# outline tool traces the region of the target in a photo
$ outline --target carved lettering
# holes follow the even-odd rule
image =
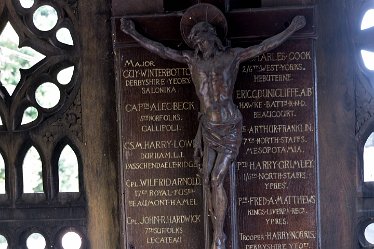
[[[265,134],[272,134],[283,133],[281,134],[290,133],[298,133],[313,132],[312,124],[278,124],[274,125],[273,124],[269,125],[257,125],[247,126],[245,131],[249,133],[250,134],[260,134],[258,133]]]
[[[238,197],[238,203],[240,207],[240,205],[261,206],[266,206],[287,205],[305,205],[316,204],[316,196],[314,195],[309,196],[305,195],[307,196],[268,196],[270,197],[262,196],[252,196]]]
[[[290,74],[282,74],[278,75],[254,75],[253,77],[253,81],[254,83],[271,82],[287,82],[292,81],[292,75]]]
[[[143,87],[142,90],[142,94],[173,94],[177,92],[176,88],[174,87],[170,87],[166,86],[164,87],[146,87],[148,88]]]
[[[178,237],[147,237],[147,244],[173,244],[182,243],[182,237],[180,236]]]
[[[145,229],[145,233],[148,234],[182,234],[183,232],[183,227],[146,227]]]
[[[314,151],[315,147],[315,123],[314,109],[315,94],[313,78],[313,54],[311,50],[311,43],[306,42],[303,46],[296,42],[290,42],[291,45],[258,56],[251,61],[242,64],[238,78],[238,86],[235,90],[236,103],[245,117],[242,130],[243,134],[241,155],[237,163],[237,194],[238,218],[241,222],[239,228],[239,248],[252,249],[292,249],[301,248],[316,249],[316,206],[317,202],[316,189],[316,163]],[[292,227],[300,230],[287,230]]]
[[[125,163],[124,167],[125,167],[126,170],[147,170],[164,169],[168,169],[189,168],[195,168],[197,167],[194,163],[193,161],[168,161],[164,162],[143,162]]]
[[[239,99],[250,99],[271,98],[292,98],[311,97],[313,94],[313,88],[292,88],[286,87],[288,88],[278,88],[262,89],[246,90],[240,89],[242,90],[236,90],[236,98]],[[284,100],[287,101],[292,101],[290,100]]]
[[[131,217],[127,217],[126,219],[126,223],[130,225],[150,225],[171,224],[182,224],[189,223],[193,224],[195,223],[199,223],[203,220],[200,214],[191,214],[189,215],[183,215],[161,216],[143,216],[138,219]]]
[[[156,68],[154,69],[126,69],[122,71],[122,77],[125,79],[148,78],[147,79],[151,78],[170,77],[190,76],[190,72],[188,68]]]
[[[244,221],[238,226],[239,248],[252,249],[316,249],[316,170],[317,166],[314,153],[315,121],[314,111],[315,91],[313,79],[313,55],[310,42],[291,41],[275,51],[258,56],[252,60],[241,65],[234,93],[236,103],[243,115],[243,137],[241,151],[236,165],[237,175],[237,196],[238,220]],[[123,96],[121,104],[122,122],[122,145],[124,178],[123,182],[125,195],[126,225],[132,234],[145,234],[137,247],[148,248],[183,248],[192,239],[186,236],[196,233],[203,234],[202,185],[201,178],[196,176],[198,170],[193,160],[193,141],[197,125],[196,117],[199,106],[193,98],[195,92],[189,68],[168,61],[164,61],[141,49],[126,52],[119,74]],[[142,54],[142,59],[137,58],[136,54]]]
[[[294,110],[282,110],[280,111],[270,111],[254,112],[254,117],[255,119],[262,118],[289,118],[296,117]]]
[[[155,62],[153,61],[135,61],[135,62],[132,60],[125,60],[124,65],[124,67],[155,67]]]
[[[127,150],[156,150],[173,149],[188,148],[192,148],[193,144],[193,140],[191,139],[189,140],[160,140],[132,141],[128,141],[124,142],[124,149]]]
[[[174,199],[168,198],[166,199],[146,200],[129,200],[128,205],[129,203],[129,207],[137,208],[140,207],[151,207],[170,206],[197,206],[197,201],[195,198],[185,199]]]
[[[191,244],[190,234],[197,232],[203,236],[203,221],[202,216],[203,210],[201,178],[195,176],[198,171],[192,157],[193,141],[196,129],[192,126],[197,114],[199,106],[193,98],[194,91],[189,68],[163,60],[141,49],[134,48],[133,50],[123,50],[123,59],[120,74],[122,124],[121,129],[121,140],[123,160],[122,167],[123,171],[124,201],[127,231],[135,240],[131,242],[137,248],[173,248],[177,246],[183,248],[188,244],[195,248],[201,248],[203,238]]]
[[[170,111],[186,111],[195,110],[195,103],[193,102],[164,102],[160,103],[146,103],[130,104],[126,104],[124,108],[126,112],[149,112]]]
[[[273,170],[294,169],[305,169],[314,168],[315,164],[314,160],[310,160],[307,159],[303,160],[291,160],[269,161],[257,161],[259,162],[251,161],[241,161],[237,162],[238,166],[238,170],[243,169],[256,171],[261,170]]]

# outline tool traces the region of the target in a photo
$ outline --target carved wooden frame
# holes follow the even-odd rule
[[[8,20],[20,37],[20,46],[28,46],[45,55],[44,59],[29,69],[21,70],[21,79],[14,92],[11,96],[0,83],[0,114],[3,124],[0,128],[0,152],[5,161],[6,181],[6,195],[0,195],[0,234],[6,237],[9,248],[27,248],[26,239],[32,232],[42,233],[46,240],[46,248],[62,248],[61,239],[65,232],[74,231],[82,237],[82,248],[88,248],[86,221],[86,201],[83,184],[83,161],[80,153],[83,139],[82,130],[82,113],[80,89],[82,71],[81,66],[81,51],[78,31],[78,1],[74,0],[35,0],[33,6],[27,9],[23,8],[18,0],[5,0],[0,2],[0,34]],[[67,145],[71,146],[78,159],[79,183],[79,193],[59,193],[58,162],[62,149]],[[22,187],[23,183],[22,166],[24,156],[32,145],[36,148],[43,163],[43,181],[44,193],[30,194],[23,193]],[[55,107],[48,109],[43,108],[36,103],[35,94],[36,87],[45,82],[51,82],[59,88],[60,94],[60,100]],[[58,19],[57,24],[49,31],[38,30],[35,26],[32,19],[34,11],[42,5],[50,5],[57,11]],[[66,85],[58,84],[57,75],[61,70],[74,65],[74,73],[70,82]],[[61,28],[67,28],[70,32],[75,45],[69,45],[59,42],[55,34]],[[21,125],[24,110],[30,106],[35,107],[38,111],[37,119],[25,125]]]
[[[353,40],[356,60],[355,68],[356,67],[355,85],[356,91],[355,90],[356,107],[355,105],[356,113],[356,139],[358,143],[359,167],[361,169],[360,176],[360,181],[362,184],[364,196],[373,196],[374,184],[370,183],[363,183],[363,148],[367,139],[374,130],[374,73],[365,67],[361,54],[361,50],[374,47],[371,43],[370,38],[373,32],[373,27],[363,31],[360,31],[361,20],[368,9],[374,8],[374,1],[370,0],[371,1],[363,1],[355,13],[355,17],[351,27]]]
[[[365,230],[368,225],[373,223],[374,218],[372,214],[374,208],[369,204],[374,196],[374,182],[364,182],[364,161],[363,157],[364,151],[364,146],[368,138],[374,130],[374,73],[366,68],[361,53],[361,49],[373,49],[372,41],[373,33],[373,27],[365,30],[360,30],[361,22],[367,10],[374,8],[374,1],[371,0],[367,1],[361,1],[350,14],[352,16],[350,26],[353,47],[355,59],[355,76],[354,80],[355,86],[355,113],[356,115],[355,130],[357,145],[357,164],[358,202],[357,213],[358,211],[357,230],[359,243],[361,248],[371,248],[374,246],[365,239]]]

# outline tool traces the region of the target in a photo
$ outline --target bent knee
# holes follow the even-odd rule
[[[220,174],[218,175],[213,175],[211,179],[211,183],[212,187],[217,187],[221,185],[223,185],[225,177],[225,175]]]
[[[209,185],[210,184],[210,180],[209,177],[205,177],[204,175],[203,181],[203,185]]]

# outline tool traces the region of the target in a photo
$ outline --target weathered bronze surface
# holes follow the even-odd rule
[[[238,48],[224,47],[217,36],[215,28],[206,20],[208,4],[201,4],[192,7],[194,15],[195,24],[192,28],[187,38],[187,44],[193,47],[194,51],[188,50],[178,51],[146,38],[136,31],[133,22],[126,19],[122,19],[121,29],[131,36],[145,48],[165,59],[170,59],[174,61],[187,64],[190,70],[195,89],[200,102],[200,123],[194,143],[195,153],[194,151],[195,164],[201,166],[200,170],[202,176],[206,199],[212,223],[213,233],[212,249],[226,249],[226,236],[223,230],[227,207],[227,197],[223,184],[227,172],[236,159],[242,139],[242,115],[233,101],[233,91],[240,63],[273,49],[277,47],[296,31],[305,26],[305,18],[300,16],[295,17],[289,27],[284,31],[277,35],[267,39],[260,44],[246,48]],[[212,6],[209,11],[215,11],[218,17],[221,13]],[[195,14],[201,9],[201,16]],[[204,149],[200,146],[202,140]],[[188,9],[185,15],[190,12]]]

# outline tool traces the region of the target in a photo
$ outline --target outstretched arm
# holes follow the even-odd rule
[[[304,27],[306,23],[305,17],[303,16],[297,16],[293,18],[292,22],[288,28],[282,32],[265,40],[261,43],[258,45],[252,46],[247,48],[239,49],[238,54],[238,58],[240,62],[242,62],[252,58],[256,56],[269,51],[277,47],[281,44],[287,39],[295,32],[300,29]]]
[[[162,44],[158,42],[149,39],[145,37],[136,31],[135,26],[133,21],[125,18],[121,18],[121,30],[125,33],[129,35],[135,40],[143,47],[151,52],[152,52],[165,59],[168,59],[183,63],[186,63],[187,61],[186,53],[182,51],[175,50],[165,46]]]

